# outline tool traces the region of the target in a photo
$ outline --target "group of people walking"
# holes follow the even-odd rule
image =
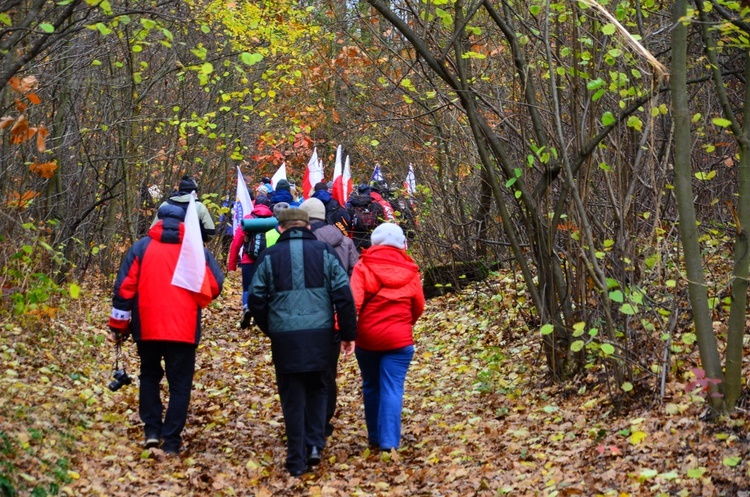
[[[309,198],[295,206],[290,199],[256,203],[233,236],[226,269],[241,268],[243,289],[241,329],[249,328],[252,321],[269,338],[287,439],[286,470],[298,477],[320,463],[327,439],[332,435],[337,398],[336,374],[339,356],[355,355],[361,373],[364,409],[369,446],[383,450],[397,449],[401,441],[401,419],[405,379],[414,354],[413,327],[425,308],[419,267],[407,253],[406,237],[399,225],[384,217],[358,243],[350,234],[355,221],[348,210],[332,198],[325,183],[320,183]],[[166,453],[179,453],[181,446],[181,432],[186,422],[195,361],[195,351],[200,339],[200,309],[209,303],[187,290],[171,284],[185,230],[182,226],[185,210],[169,202],[162,205],[147,237],[138,241],[127,254],[115,282],[112,314],[109,322],[112,340],[119,342],[131,331],[141,358],[139,407],[147,448],[160,446]],[[209,250],[205,251],[211,298],[218,297],[225,279]],[[166,370],[171,395],[164,419],[158,386]],[[168,298],[180,302],[167,313],[158,310]]]

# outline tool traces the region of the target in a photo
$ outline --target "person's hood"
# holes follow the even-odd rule
[[[375,279],[379,280],[382,286],[390,288],[398,288],[402,287],[412,280],[419,271],[418,266],[404,250],[389,246],[383,245],[370,247],[362,253],[359,260],[368,270]]]
[[[370,194],[370,195],[374,201],[380,202],[383,201],[383,197],[378,193],[374,191],[373,190]]]
[[[294,202],[294,198],[291,193],[287,190],[276,190],[273,194],[271,198],[271,203],[285,202],[289,203]]]
[[[320,200],[325,204],[327,204],[332,198],[331,194],[328,191],[324,190],[319,190],[314,193],[311,197],[316,198]]]
[[[265,218],[266,217],[272,217],[273,213],[271,209],[266,205],[262,204],[256,204],[251,212],[252,216],[257,217]]]
[[[185,208],[166,203],[159,207],[157,214],[159,221],[148,230],[148,236],[153,239],[165,243],[180,243],[184,234],[184,224]]]
[[[192,194],[192,192],[176,192],[172,194],[171,194],[169,198],[173,201],[181,203],[188,203]],[[196,201],[198,201],[197,198]]]

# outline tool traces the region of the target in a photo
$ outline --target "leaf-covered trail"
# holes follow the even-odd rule
[[[89,291],[90,298],[62,315],[36,336],[8,324],[0,340],[0,351],[9,368],[0,378],[0,436],[0,454],[16,466],[10,476],[21,496],[37,487],[56,488],[69,495],[476,495],[684,495],[735,495],[750,488],[750,442],[747,437],[748,419],[736,418],[712,427],[697,420],[703,406],[684,392],[684,383],[670,383],[670,404],[624,418],[615,417],[604,394],[580,384],[564,395],[544,387],[537,335],[528,333],[517,316],[519,299],[491,297],[514,292],[515,285],[505,279],[492,289],[481,284],[470,295],[444,297],[430,301],[416,329],[417,351],[407,379],[402,448],[395,454],[370,453],[367,444],[357,365],[354,357],[340,361],[338,417],[321,465],[309,476],[291,479],[284,469],[283,423],[277,398],[268,340],[255,328],[243,331],[238,328],[239,274],[230,274],[222,297],[204,313],[204,332],[182,456],[169,458],[158,450],[143,451],[135,383],[112,394],[107,389],[114,351],[102,340],[110,303],[107,291]],[[138,364],[132,342],[126,345],[128,370],[135,374]]]

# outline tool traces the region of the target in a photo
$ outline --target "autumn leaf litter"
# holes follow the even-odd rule
[[[742,412],[708,424],[700,418],[705,406],[699,397],[686,391],[681,373],[670,375],[665,403],[634,401],[618,412],[604,389],[591,384],[580,390],[547,381],[537,330],[528,329],[523,298],[508,295],[507,278],[478,284],[461,293],[431,299],[415,331],[417,350],[407,379],[402,449],[388,453],[368,450],[357,365],[353,357],[339,363],[339,413],[321,465],[310,475],[291,479],[284,469],[284,431],[267,339],[255,328],[239,330],[239,275],[230,273],[222,296],[206,310],[183,454],[169,457],[158,449],[144,450],[137,408],[137,356],[131,341],[125,345],[126,364],[135,383],[114,393],[107,390],[114,358],[113,346],[104,340],[110,297],[106,284],[84,288],[85,299],[75,301],[52,321],[34,329],[33,324],[6,323],[0,342],[0,356],[5,367],[0,376],[0,487],[5,479],[23,496],[39,488],[64,495],[157,496],[208,495],[621,495],[750,495],[750,422]]]

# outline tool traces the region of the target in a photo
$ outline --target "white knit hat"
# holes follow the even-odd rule
[[[383,223],[376,227],[371,236],[371,243],[374,245],[387,245],[402,249],[406,248],[406,239],[402,229],[396,223]]]

